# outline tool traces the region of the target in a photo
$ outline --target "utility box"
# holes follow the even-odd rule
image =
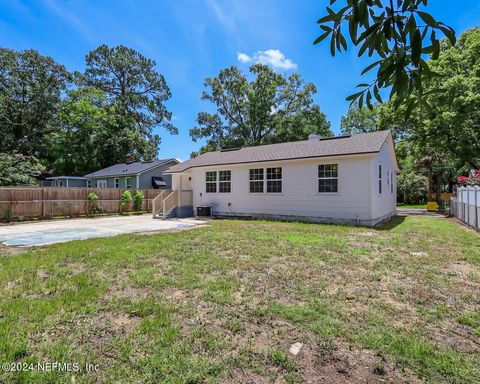
[[[438,204],[435,202],[427,202],[427,211],[432,212],[436,212],[438,209]]]
[[[202,217],[210,217],[211,215],[211,206],[207,205],[203,205],[201,206],[197,206],[197,216]]]

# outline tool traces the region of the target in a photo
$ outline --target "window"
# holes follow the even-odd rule
[[[382,166],[380,163],[378,166],[378,193],[381,194],[382,194]]]
[[[264,189],[264,169],[262,168],[258,168],[256,169],[250,169],[250,193],[263,193]]]
[[[119,178],[114,178],[114,186],[115,188],[119,188]]]
[[[125,180],[125,185],[126,189],[131,189],[132,185],[131,187],[131,179],[130,177],[126,177]]]
[[[103,180],[98,180],[97,183],[97,188],[105,188],[107,187],[107,183],[106,180],[102,179]]]
[[[318,166],[318,193],[338,193],[338,164],[322,164]]]
[[[210,172],[206,172],[206,193],[216,193],[217,191],[217,172],[215,171],[208,171]]]
[[[391,190],[392,195],[394,192],[394,175],[392,171],[390,174],[391,178],[390,184]]]
[[[92,185],[90,178],[88,181],[87,179],[87,188],[91,188],[91,184]]]
[[[268,168],[266,169],[267,173],[267,193],[281,193],[282,191],[282,168],[280,167],[276,167],[274,168]]]
[[[231,172],[230,170],[226,170],[224,171],[219,171],[219,193],[230,193],[231,191]]]

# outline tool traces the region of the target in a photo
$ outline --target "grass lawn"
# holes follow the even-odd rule
[[[213,221],[211,226],[173,233],[122,236],[65,243],[18,254],[4,252],[0,259],[0,362],[69,362],[99,364],[99,372],[2,372],[1,383],[303,383],[480,383],[480,235],[447,219],[432,217],[403,217],[377,229],[355,227],[255,221]],[[303,343],[300,352],[296,357],[288,351],[293,343]]]
[[[401,208],[419,209],[426,209],[427,205],[425,204],[400,204],[396,207]]]

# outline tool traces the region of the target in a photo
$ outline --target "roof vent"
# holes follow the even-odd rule
[[[220,152],[224,152],[235,151],[240,150],[240,148],[232,148],[228,149],[224,149],[220,150]]]
[[[308,136],[308,140],[311,141],[319,141],[321,138],[321,136],[316,134],[311,134]]]

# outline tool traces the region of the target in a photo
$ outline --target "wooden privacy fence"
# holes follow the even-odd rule
[[[470,187],[462,187],[458,189],[457,198],[450,198],[450,214],[454,216],[466,224],[478,230],[480,229],[480,186],[474,186]]]
[[[102,213],[120,213],[120,207],[121,195],[124,190],[118,189],[78,188],[15,188],[17,187],[8,188],[2,187],[0,190],[0,219],[10,209],[12,219],[25,218],[48,218],[62,216],[69,216],[73,217],[86,215],[89,206],[88,195],[93,192],[98,196],[97,205]],[[151,212],[152,206],[152,200],[163,190],[157,189],[142,190],[144,197],[141,210]],[[129,212],[133,211],[133,200],[128,203],[124,211]],[[133,196],[134,190],[130,190]]]

